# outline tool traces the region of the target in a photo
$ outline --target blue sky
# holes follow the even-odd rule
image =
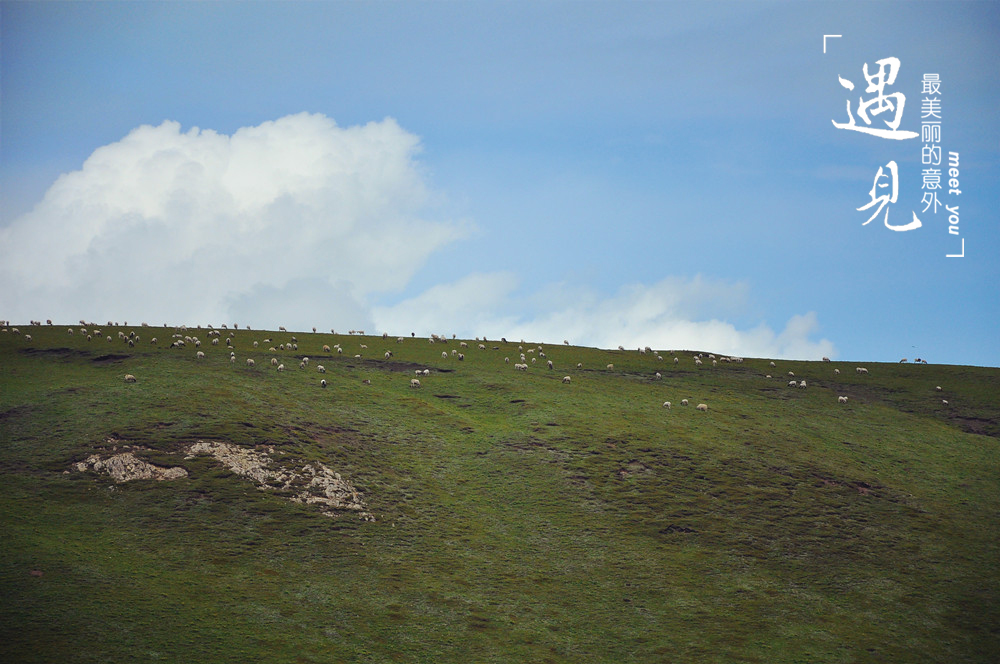
[[[1000,7],[995,3],[691,3],[651,2],[223,3],[3,2],[0,53],[0,317],[123,320],[331,328],[518,338],[614,347],[696,348],[730,354],[879,361],[923,357],[932,362],[1000,366],[1000,233],[997,222],[1000,205]],[[907,97],[899,129],[920,132],[923,74],[940,74],[942,149],[960,154],[960,196],[941,192],[938,213],[921,213],[921,138],[899,142],[834,128],[867,94],[862,68],[888,56],[900,59],[898,79],[884,90]],[[897,162],[899,191],[887,221],[899,225],[918,212],[923,228],[895,233],[864,211],[877,170]],[[958,205],[960,236],[949,235],[947,205]],[[837,76],[854,81],[853,93],[841,87]]]

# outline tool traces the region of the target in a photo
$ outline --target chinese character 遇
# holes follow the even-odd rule
[[[867,62],[863,67],[863,72],[868,84],[865,92],[876,92],[876,96],[867,101],[859,97],[858,114],[867,126],[872,124],[869,112],[874,116],[890,110],[894,113],[892,120],[884,120],[889,129],[883,129],[857,126],[850,107],[850,99],[846,101],[849,123],[839,123],[832,121],[835,128],[855,131],[893,140],[902,140],[917,137],[918,133],[898,130],[905,104],[905,95],[901,93],[884,94],[885,86],[894,84],[900,65],[899,58],[890,57],[877,61],[879,68],[877,73],[869,75]],[[851,81],[838,77],[842,86],[853,91],[854,85]]]

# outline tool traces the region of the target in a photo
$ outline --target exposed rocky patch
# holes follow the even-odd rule
[[[124,482],[143,479],[152,479],[160,481],[177,479],[188,475],[187,471],[181,467],[166,468],[154,465],[140,459],[132,452],[123,452],[104,458],[96,454],[92,455],[82,462],[75,464],[76,470],[80,472],[92,471],[109,475],[117,482]]]
[[[355,510],[363,520],[375,521],[374,516],[366,512],[363,497],[349,482],[323,464],[318,462],[297,467],[287,463],[279,463],[270,455],[275,453],[273,447],[264,452],[227,443],[199,441],[184,448],[185,460],[204,455],[211,456],[228,468],[234,474],[253,482],[259,490],[272,491],[293,502],[319,505],[324,515],[336,517],[334,510]],[[91,471],[111,476],[117,483],[143,479],[170,480],[188,476],[187,470],[181,467],[166,468],[154,465],[140,459],[131,450],[104,456],[94,454],[72,467],[79,472]],[[108,442],[121,442],[110,438]]]
[[[317,504],[326,508],[323,513],[329,516],[336,516],[330,509],[342,509],[358,511],[365,520],[374,520],[373,516],[363,511],[365,506],[361,494],[346,480],[320,462],[303,465],[300,470],[276,464],[268,454],[226,443],[199,441],[188,448],[188,458],[199,455],[211,455],[225,465],[233,473],[252,480],[262,490],[271,490],[283,495],[293,502],[309,504]]]

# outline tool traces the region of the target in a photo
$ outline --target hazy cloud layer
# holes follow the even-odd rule
[[[396,334],[483,336],[606,347],[696,349],[739,355],[808,358],[834,355],[830,341],[812,339],[819,327],[814,313],[793,317],[779,333],[764,324],[742,331],[726,320],[742,313],[751,297],[747,285],[702,278],[668,278],[654,284],[631,284],[608,297],[579,284],[545,283],[522,287],[520,274],[501,272],[469,275],[390,306],[380,305],[406,285],[435,250],[466,235],[466,224],[427,219],[432,199],[415,158],[420,141],[391,120],[343,129],[323,115],[300,114],[238,130],[231,136],[194,128],[184,133],[176,122],[140,127],[118,142],[97,149],[78,171],[61,176],[32,211],[0,231],[0,314],[9,319],[102,320],[180,324],[247,324],[260,328],[363,330]]]
[[[566,340],[573,344],[605,348],[650,346],[659,349],[695,349],[749,357],[779,357],[809,359],[835,356],[834,345],[827,339],[813,340],[820,327],[814,312],[793,316],[779,333],[763,323],[754,328],[741,330],[723,319],[744,308],[751,295],[746,285],[696,277],[692,279],[669,278],[652,285],[635,284],[623,287],[613,296],[603,297],[586,288],[554,283],[527,294],[517,294],[518,280],[511,273],[472,274],[454,283],[436,286],[416,297],[390,307],[377,307],[373,313],[377,329],[413,331],[422,336],[432,333],[473,337],[478,336],[556,343]]]
[[[6,319],[127,319],[190,324],[239,319],[261,326],[284,325],[299,327],[336,320],[359,328],[369,321],[365,302],[370,295],[402,288],[433,251],[464,234],[462,224],[428,220],[422,215],[431,199],[415,158],[420,141],[391,120],[343,129],[323,115],[302,113],[238,130],[231,136],[194,128],[184,133],[177,122],[137,128],[120,141],[97,149],[78,171],[61,176],[32,211],[0,231],[0,281],[5,284],[2,306]]]

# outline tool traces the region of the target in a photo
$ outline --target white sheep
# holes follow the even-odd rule
[[[197,351],[196,356],[197,359],[204,359],[205,357],[205,353],[202,351]]]
[[[272,358],[271,360],[271,364],[272,366],[276,366],[280,363],[279,362],[277,358]]]
[[[553,362],[551,360],[547,360],[547,366],[550,370],[554,368]]]
[[[679,363],[679,358],[675,357],[674,356],[673,361],[675,364]]]
[[[838,403],[843,404],[849,403],[848,402],[848,397],[846,396],[838,396]]]
[[[663,407],[669,409],[673,408],[670,401],[666,401],[664,402],[663,403]]]
[[[857,374],[868,374],[868,372],[867,368],[861,367],[857,367],[856,370]]]
[[[448,358],[448,354],[445,350],[441,353],[442,359],[446,359]]]
[[[425,376],[429,376],[430,374],[430,370],[428,369],[424,369],[421,373]]]
[[[126,374],[124,377],[124,381],[127,383],[133,383],[137,382],[137,380],[135,376],[131,374]]]
[[[614,365],[613,363],[609,363],[606,368],[609,370],[614,370]]]
[[[327,382],[325,379],[321,379],[320,384],[320,385],[322,388],[326,388],[327,386]]]
[[[776,365],[774,361],[770,361],[772,362],[769,362],[769,366],[772,368],[776,367]]]
[[[318,373],[326,373],[326,369],[325,368],[323,365],[317,365],[317,369]]]
[[[654,375],[654,380],[660,380],[662,379],[662,375],[660,372],[656,372]]]
[[[562,380],[562,383],[566,384],[571,382],[571,377],[569,376],[564,376]]]
[[[799,383],[798,387],[801,388],[806,388],[807,386],[807,384],[805,380],[803,380]]]
[[[835,369],[834,371],[835,375],[839,375],[840,374],[840,370],[839,369]]]
[[[791,387],[796,387],[798,383],[794,380],[792,380],[788,382],[788,386]]]
[[[415,378],[410,380],[410,387],[413,388],[420,388],[421,386],[421,382],[417,379]]]
[[[329,353],[331,350],[330,346],[324,344],[322,348],[323,352]]]
[[[463,353],[458,353],[457,358],[460,361],[464,361],[465,356],[464,355]]]
[[[246,363],[247,367],[254,367],[255,365],[255,361],[251,358],[247,358]]]
[[[793,377],[795,376],[794,372],[790,371],[789,370],[788,375],[789,377]]]
[[[583,367],[582,363],[578,363],[577,366],[578,369],[582,369]]]
[[[940,386],[936,386],[935,389],[935,391],[942,391],[942,387]]]
[[[696,409],[700,411],[707,412],[708,408],[708,404],[701,403],[696,406]]]
[[[689,404],[688,399],[682,399],[681,404],[682,406],[686,406]]]
[[[283,363],[277,366],[277,371],[279,372],[283,372],[285,369],[285,367]]]
[[[702,365],[703,363],[700,359],[696,357],[694,360],[695,365],[698,366]]]

